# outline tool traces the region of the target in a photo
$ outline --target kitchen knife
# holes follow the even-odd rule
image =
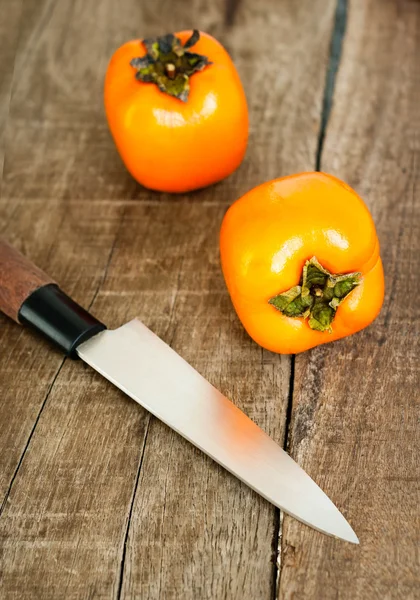
[[[314,481],[266,434],[251,420],[207,381],[174,351],[136,318],[113,332],[72,300],[44,273],[4,241],[0,241],[0,310],[17,322],[35,329],[61,349],[69,358],[80,358],[154,415],[176,431],[277,507],[304,523],[322,532],[358,544],[358,538],[344,517]]]

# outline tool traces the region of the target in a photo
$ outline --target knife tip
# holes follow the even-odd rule
[[[352,534],[348,541],[354,544],[359,545],[360,543],[359,539],[353,530],[352,529]]]
[[[350,526],[349,527],[349,531],[347,535],[343,536],[340,538],[351,543],[358,545],[360,544],[359,540],[357,536]]]
[[[357,545],[360,544],[359,539],[354,531],[346,519],[340,514],[341,518],[342,518],[339,529],[335,536],[340,539]]]

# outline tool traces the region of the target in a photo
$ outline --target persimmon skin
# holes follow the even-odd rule
[[[186,103],[159,90],[155,84],[139,82],[135,76],[135,69],[129,64],[133,58],[143,56],[147,53],[141,40],[129,41],[119,48],[112,57],[106,73],[104,94],[105,110],[110,130],[122,159],[132,176],[145,187],[164,192],[183,193],[210,185],[230,175],[241,163],[246,151],[248,136],[248,110],[244,91],[236,69],[229,55],[220,44],[208,34],[200,33],[200,39],[190,50],[206,56],[213,63],[191,76],[189,97]],[[184,44],[191,34],[191,30],[175,33]]]
[[[316,346],[348,336],[368,326],[377,316],[382,306],[384,294],[384,277],[377,236],[371,215],[361,198],[345,183],[327,174],[315,172],[294,175],[265,183],[253,189],[233,204],[224,217],[220,237],[221,262],[226,283],[235,309],[244,327],[256,343],[269,350],[283,354],[299,353]],[[314,256],[330,272],[338,274],[357,272],[362,273],[362,282],[343,301],[338,308],[332,326],[332,333],[312,330],[305,319],[285,316],[268,302],[270,298],[291,288],[299,283],[305,261]]]

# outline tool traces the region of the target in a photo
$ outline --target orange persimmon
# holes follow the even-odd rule
[[[209,35],[195,30],[142,40],[129,41],[119,48],[112,57],[106,73],[104,94],[106,115],[113,138],[124,163],[134,178],[147,188],[169,192],[184,192],[207,186],[228,176],[240,165],[246,150],[248,135],[248,109],[242,85],[232,60],[221,44]]]
[[[224,276],[235,309],[249,335],[261,346],[278,353],[298,353],[308,349],[352,334],[369,325],[379,313],[384,297],[384,280],[378,240],[373,221],[368,209],[360,197],[345,183],[330,175],[315,172],[298,174],[268,182],[253,189],[233,204],[224,217],[220,239],[221,259]]]

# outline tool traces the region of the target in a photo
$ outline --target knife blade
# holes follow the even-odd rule
[[[107,330],[103,324],[68,297],[51,279],[10,246],[0,239],[0,309],[16,321],[34,328],[55,344],[71,358],[80,358],[130,397],[188,440],[275,506],[304,523],[323,533],[357,544],[359,540],[348,522],[329,498],[293,459],[237,407],[206,380],[190,365],[140,321],[135,319],[115,330]]]

